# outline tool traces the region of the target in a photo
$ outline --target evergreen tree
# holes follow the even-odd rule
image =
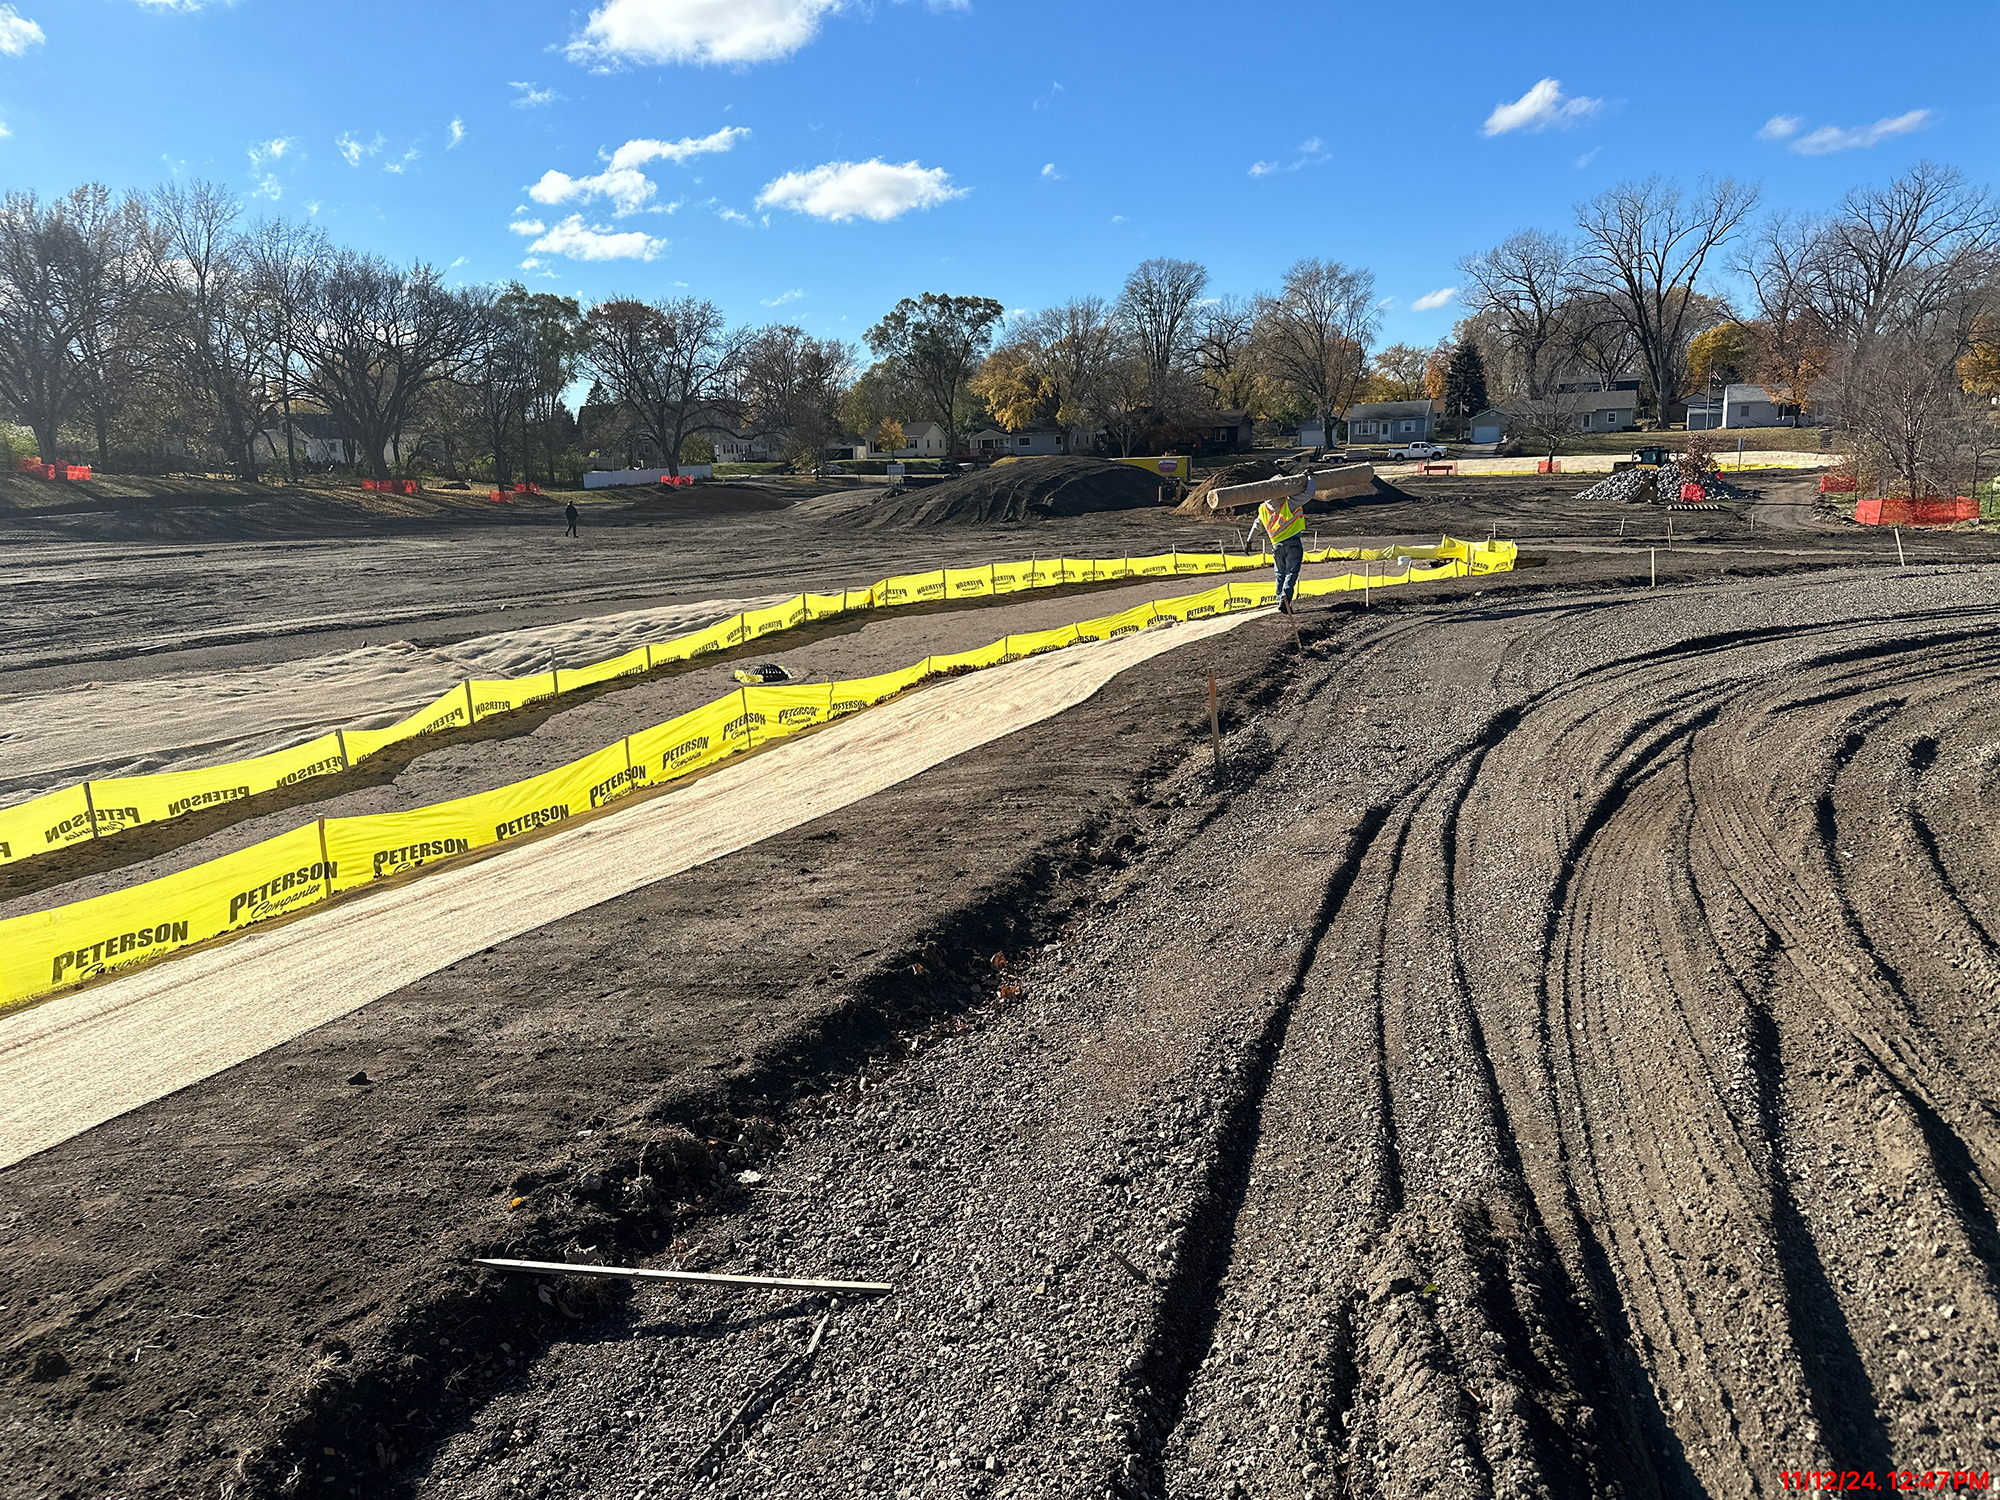
[[[1489,403],[1483,361],[1476,345],[1469,338],[1461,340],[1451,355],[1445,379],[1445,417],[1462,433],[1470,417],[1487,408]]]

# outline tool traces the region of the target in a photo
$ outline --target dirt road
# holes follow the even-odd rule
[[[1782,1494],[1787,1470],[1988,1472],[2000,1447],[2000,1147],[1991,803],[2000,704],[1989,644],[2000,610],[1990,543],[1930,536],[1918,568],[1811,510],[1767,551],[1736,515],[1691,518],[1653,591],[1616,522],[1665,518],[1550,495],[1512,502],[1531,566],[1471,589],[1340,604],[1291,626],[1269,617],[1125,672],[1090,702],[748,848],[499,943],[283,1046],[0,1172],[6,1258],[0,1375],[19,1413],[0,1494],[809,1495],[1464,1496]],[[619,1292],[471,1272],[475,1253],[889,1280],[896,1297],[833,1309],[772,1294]],[[1450,530],[1511,503],[1469,481],[1327,522],[1351,536],[1421,514]],[[733,1429],[723,1426],[829,1315],[822,1347]],[[1210,770],[1205,684],[1222,682],[1225,775]]]

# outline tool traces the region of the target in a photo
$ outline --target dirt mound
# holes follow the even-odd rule
[[[1232,465],[1209,476],[1194,488],[1176,509],[1181,515],[1207,516],[1207,497],[1215,489],[1250,483],[1277,477],[1282,471],[1277,463],[1264,459],[1253,459]]]
[[[922,489],[894,490],[847,514],[852,524],[868,527],[998,524],[1152,507],[1158,503],[1162,481],[1130,465],[1083,457],[1042,457],[1005,464]]]
[[[666,488],[657,486],[636,489],[628,509],[636,515],[658,517],[692,517],[783,510],[794,503],[793,496],[765,488],[743,485],[697,483],[693,486]]]

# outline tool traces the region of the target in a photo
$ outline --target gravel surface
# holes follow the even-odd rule
[[[1989,1471],[2000,1448],[2000,1058],[1992,885],[2000,575],[1984,542],[1935,537],[1909,570],[1789,491],[1692,524],[1694,551],[1664,553],[1661,589],[1572,485],[1513,518],[1581,538],[1511,575],[1239,628],[1201,660],[1160,659],[1082,707],[814,824],[498,947],[271,1054],[0,1173],[10,1264],[0,1338],[23,1451],[0,1493],[520,1495],[1520,1496],[1782,1494],[1781,1470]],[[890,1280],[883,1302],[618,1288],[470,1272],[472,1253]],[[1210,769],[1205,672],[1221,677],[1225,773]],[[1766,554],[1739,540],[1769,504],[1798,520]],[[1762,575],[1848,550],[1871,565]],[[1506,509],[1460,481],[1455,515]]]

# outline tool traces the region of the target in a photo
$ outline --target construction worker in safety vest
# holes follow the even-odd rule
[[[1293,614],[1293,597],[1304,556],[1305,505],[1316,493],[1315,475],[1308,471],[1301,494],[1260,502],[1259,522],[1272,543],[1277,588],[1276,600],[1280,613]]]

